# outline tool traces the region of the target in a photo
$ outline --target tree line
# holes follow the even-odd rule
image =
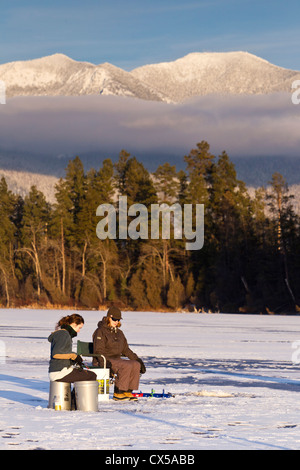
[[[179,310],[183,308],[217,312],[278,313],[299,311],[300,251],[299,217],[294,211],[288,185],[280,173],[274,173],[267,188],[261,187],[250,197],[244,182],[238,179],[234,165],[225,151],[217,157],[212,154],[208,143],[202,140],[183,158],[187,169],[178,171],[175,166],[165,162],[151,175],[137,158],[122,150],[116,163],[106,158],[99,169],[91,169],[86,172],[79,157],[70,160],[64,177],[56,184],[55,204],[48,203],[43,193],[34,186],[24,198],[10,191],[4,178],[0,182],[0,304],[7,307],[37,304],[85,308],[102,308],[113,302],[124,308],[140,310]],[[204,247],[200,250],[186,251],[184,239],[179,240],[172,236],[168,239],[112,239],[100,240],[95,233],[99,219],[96,215],[97,206],[105,203],[117,205],[118,195],[127,196],[128,205],[139,203],[150,209],[151,204],[205,204]]]

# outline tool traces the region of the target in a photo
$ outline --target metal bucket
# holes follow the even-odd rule
[[[109,378],[110,370],[106,368],[91,368],[90,370],[94,372],[97,376],[98,390],[98,401],[108,401],[109,399]]]
[[[66,382],[62,382],[50,381],[49,397],[48,408],[54,409],[58,411],[59,410],[71,410],[71,384]]]
[[[76,409],[80,411],[98,411],[98,381],[80,381],[74,383],[76,402]]]

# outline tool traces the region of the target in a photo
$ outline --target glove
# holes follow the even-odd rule
[[[74,361],[74,363],[80,366],[81,368],[83,365],[83,360],[81,356],[79,355],[77,355]]]
[[[143,374],[146,372],[146,368],[143,362],[140,358],[137,358],[137,360],[140,364],[140,373]]]

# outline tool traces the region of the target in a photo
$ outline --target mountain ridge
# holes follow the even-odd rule
[[[193,52],[173,61],[146,65],[128,71],[107,62],[96,65],[89,62],[77,61],[61,53],[54,54],[36,59],[11,62],[0,65],[0,79],[6,83],[6,93],[8,98],[16,96],[50,96],[111,95],[115,95],[154,101],[159,101],[175,103],[184,101],[194,97],[210,94],[264,94],[283,91],[291,91],[291,85],[293,81],[300,78],[300,72],[288,69],[272,64],[264,59],[244,51],[235,51],[231,52]]]
[[[173,62],[148,65],[132,70],[133,75],[147,83],[151,83],[156,89],[167,94],[173,100],[183,101],[194,96],[202,96],[208,94],[266,94],[279,91],[290,91],[292,81],[300,76],[299,72],[279,67],[261,58],[249,53],[241,51],[223,53],[191,53]]]

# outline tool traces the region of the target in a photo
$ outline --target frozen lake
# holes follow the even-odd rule
[[[47,408],[49,388],[48,367],[50,345],[47,338],[58,320],[69,312],[65,310],[0,309],[0,449],[57,449],[152,450],[245,449],[300,449],[300,372],[299,368],[300,352],[300,316],[275,316],[215,314],[131,312],[123,312],[122,328],[131,347],[144,361],[148,371],[141,378],[140,387],[141,391],[172,392],[173,398],[140,398],[138,402],[117,403],[112,400],[99,404],[99,412],[55,411]],[[91,341],[92,334],[104,312],[82,311],[86,323],[77,339]],[[76,352],[76,338],[73,343]]]

